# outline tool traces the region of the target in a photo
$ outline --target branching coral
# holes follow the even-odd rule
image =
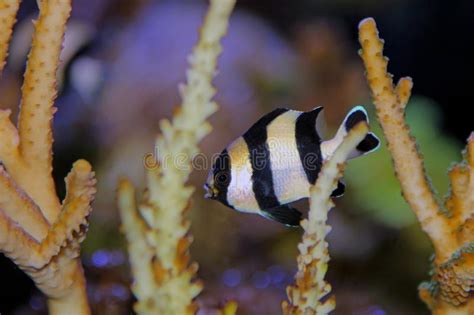
[[[298,246],[299,254],[297,259],[298,271],[295,277],[296,284],[287,288],[287,293],[290,303],[284,301],[282,305],[283,313],[287,315],[294,314],[294,315],[305,314],[319,315],[328,314],[335,309],[335,296],[328,297],[331,291],[331,286],[324,279],[328,266],[329,259],[328,246],[325,238],[331,229],[326,223],[329,210],[334,206],[330,196],[336,187],[338,179],[342,176],[345,162],[350,154],[364,138],[368,132],[368,126],[365,122],[361,122],[351,130],[329,160],[324,163],[317,180],[310,192],[310,209],[308,217],[301,222],[304,232],[302,240]]]
[[[433,245],[435,253],[432,281],[420,286],[420,296],[435,314],[474,314],[474,301],[472,294],[474,282],[474,133],[469,139],[464,162],[453,167],[449,174],[451,181],[451,193],[446,202],[446,212],[441,206],[427,179],[421,155],[417,150],[415,138],[410,135],[410,129],[405,122],[404,111],[411,94],[412,82],[408,77],[403,78],[394,86],[391,75],[387,73],[388,59],[383,56],[383,42],[379,37],[374,19],[368,18],[359,23],[359,40],[362,47],[361,53],[367,72],[367,79],[371,90],[379,121],[383,129],[393,161],[397,178],[399,179],[404,197],[416,215],[424,232],[428,235]]]
[[[80,244],[84,238],[88,223],[87,218],[91,210],[90,205],[94,197],[94,175],[88,162],[81,160],[76,162],[66,179],[67,195],[61,204],[58,199],[52,176],[52,139],[51,121],[55,109],[53,105],[56,94],[56,75],[65,27],[71,8],[70,0],[40,0],[40,12],[32,42],[22,93],[22,100],[17,129],[9,119],[10,110],[0,110],[0,158],[2,165],[0,169],[0,250],[11,259],[34,280],[39,289],[47,295],[50,314],[67,314],[73,310],[74,314],[90,314],[85,289],[85,281],[79,258]],[[0,64],[3,65],[19,1],[0,1],[0,12],[2,29],[0,33]]]
[[[200,33],[200,39],[189,58],[190,68],[187,73],[187,84],[181,88],[182,105],[176,109],[172,122],[163,119],[160,123],[161,133],[156,142],[158,169],[147,170],[147,191],[137,209],[134,188],[127,180],[121,180],[118,191],[119,207],[123,224],[123,229],[127,238],[132,270],[135,280],[132,289],[138,301],[134,308],[138,314],[195,314],[197,307],[193,300],[202,291],[202,284],[196,279],[197,264],[190,262],[189,247],[192,241],[189,231],[190,222],[186,214],[194,188],[185,185],[191,172],[191,158],[198,153],[197,143],[212,130],[206,119],[217,110],[217,105],[211,100],[216,90],[210,85],[216,70],[217,58],[221,51],[220,41],[227,29],[228,19],[234,5],[235,0],[211,0],[209,9]]]
[[[8,49],[8,45],[12,34],[13,26],[16,20],[16,14],[18,10],[20,2],[19,0],[0,0],[0,55],[0,74],[4,67],[7,55]]]

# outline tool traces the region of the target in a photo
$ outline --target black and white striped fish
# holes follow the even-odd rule
[[[230,144],[217,158],[208,176],[207,182],[204,186],[207,192],[205,197],[215,199],[232,208],[243,212],[259,214],[289,226],[298,226],[301,219],[301,213],[287,204],[300,199],[309,197],[309,189],[316,181],[324,160],[329,159],[349,130],[360,121],[368,121],[367,113],[363,107],[357,106],[350,111],[341,125],[333,139],[324,141],[319,136],[316,127],[316,120],[323,107],[318,107],[308,112],[304,112],[280,108],[276,109],[262,117],[245,133]],[[379,140],[373,133],[369,133],[360,143],[350,157],[353,158],[378,149]],[[337,188],[333,193],[334,197],[343,195],[345,187],[340,181]]]

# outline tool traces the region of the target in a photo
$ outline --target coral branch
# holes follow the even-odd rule
[[[324,279],[328,266],[329,259],[328,246],[325,238],[331,229],[326,223],[329,210],[334,206],[331,196],[343,171],[345,162],[351,153],[368,133],[368,125],[363,121],[353,128],[348,134],[330,159],[324,163],[317,180],[310,193],[310,209],[308,217],[300,223],[304,230],[302,241],[298,246],[299,254],[297,259],[298,265],[298,271],[295,277],[296,284],[287,288],[287,293],[290,303],[284,301],[282,305],[283,313],[287,315],[294,314],[329,314],[335,307],[335,296],[328,297],[332,287]]]
[[[12,221],[21,226],[28,231],[35,240],[40,241],[47,234],[49,225],[39,208],[29,196],[23,193],[11,178],[4,168],[0,166],[0,191],[2,192],[0,195],[0,208]]]
[[[75,284],[63,292],[63,294],[56,297],[52,297],[48,299],[49,314],[54,315],[73,314],[71,310],[74,310],[74,314],[79,314],[84,315],[88,314],[89,304],[88,306],[86,292],[82,289],[86,286],[82,268],[78,260],[69,260],[71,264],[69,268],[71,272],[67,275],[70,282]],[[60,278],[59,281],[63,281]]]
[[[198,268],[196,263],[190,263],[189,247],[192,241],[189,231],[190,223],[185,214],[194,188],[185,184],[191,172],[191,159],[198,151],[197,143],[212,130],[206,119],[217,110],[217,105],[211,100],[215,93],[211,83],[216,71],[217,58],[221,51],[220,41],[226,32],[229,17],[236,0],[211,0],[209,9],[200,33],[200,38],[189,59],[190,67],[187,73],[187,84],[180,88],[182,103],[176,110],[172,122],[162,119],[160,126],[162,133],[155,142],[160,167],[156,170],[147,170],[147,193],[138,207],[140,215],[127,213],[137,211],[133,198],[133,190],[129,183],[122,181],[119,188],[119,205],[125,233],[129,241],[130,259],[136,282],[133,287],[134,292],[139,300],[135,307],[136,312],[140,314],[194,314],[197,308],[193,301],[202,289],[202,284],[194,279]],[[186,159],[179,165],[174,164],[176,156]],[[143,253],[136,256],[132,253]],[[151,271],[154,276],[148,276]],[[155,303],[148,303],[151,299]]]
[[[134,281],[132,289],[138,301],[135,307],[135,311],[139,314],[148,314],[147,307],[155,304],[154,299],[156,297],[157,285],[153,280],[155,276],[152,263],[153,259],[153,253],[146,240],[146,235],[149,229],[139,214],[136,208],[135,191],[133,186],[127,179],[122,179],[119,184],[118,191],[118,203],[122,224],[122,230],[125,234],[127,238],[129,257],[138,257],[141,259],[130,259],[131,269],[134,276]]]
[[[422,228],[429,237],[435,250],[434,267],[432,281],[420,285],[420,296],[432,310],[433,314],[474,314],[474,301],[471,296],[474,285],[474,259],[472,259],[474,247],[474,136],[469,137],[464,162],[453,167],[450,172],[451,186],[451,194],[445,204],[449,212],[449,217],[443,210],[428,182],[421,155],[416,148],[416,140],[410,135],[410,131],[405,121],[405,107],[408,102],[413,84],[410,78],[402,78],[394,88],[391,76],[387,72],[388,59],[383,56],[383,42],[379,37],[375,22],[372,18],[366,18],[359,25],[359,39],[362,49],[360,53],[367,71],[367,78],[377,112],[378,119],[383,129],[393,161],[397,178],[399,179],[404,197],[416,215]]]
[[[413,86],[413,83],[411,78],[409,77],[405,77],[400,79],[396,86],[396,88],[395,92],[399,99],[400,105],[400,107],[404,109],[406,106],[408,102],[411,95],[411,90]]]
[[[0,248],[3,253],[17,264],[22,266],[28,264],[31,250],[33,248],[38,249],[38,243],[24,230],[14,221],[12,220],[5,214],[3,209],[0,209]]]
[[[21,110],[18,123],[20,153],[30,175],[26,181],[18,180],[20,185],[36,200],[50,223],[54,221],[60,210],[60,204],[55,192],[54,182],[51,176],[52,168],[52,118],[56,109],[53,105],[56,97],[56,76],[66,24],[71,8],[71,2],[66,0],[40,1],[40,14],[38,19],[35,23],[35,30],[32,41],[32,47],[29,55],[22,92]],[[34,166],[29,162],[34,160]],[[12,173],[14,179],[16,174]]]
[[[474,133],[472,133],[468,140],[468,144],[465,153],[465,162],[457,165],[453,166],[449,173],[449,175],[451,182],[451,196],[446,200],[446,205],[455,220],[460,224],[463,222],[474,220],[473,216],[474,202]],[[469,241],[474,242],[474,233]]]
[[[52,174],[52,136],[51,123],[54,110],[53,103],[57,92],[55,87],[56,75],[65,27],[71,7],[70,0],[45,0],[40,2],[40,15],[37,22],[23,87],[18,129],[10,122],[10,110],[0,110],[0,193],[0,251],[12,260],[31,277],[40,290],[47,295],[50,314],[90,314],[85,288],[85,280],[79,258],[80,244],[84,239],[88,224],[87,220],[95,192],[95,179],[90,164],[83,160],[77,161],[66,179],[67,195],[61,206],[57,197]],[[0,31],[0,56],[4,58],[17,6],[17,1],[0,1],[0,22],[8,26]]]
[[[26,228],[21,225],[21,221],[14,221],[6,215],[10,213],[1,208],[0,215],[0,249],[22,269],[31,276],[41,290],[50,296],[64,296],[67,290],[77,291],[69,274],[75,275],[78,271],[82,272],[76,259],[79,253],[78,243],[82,242],[87,224],[86,218],[91,210],[90,204],[95,192],[95,180],[89,164],[84,161],[79,161],[74,164],[73,169],[67,179],[71,183],[67,186],[77,187],[75,193],[73,187],[71,193],[72,197],[64,204],[63,209],[55,223],[47,232],[46,237],[40,241],[33,239]],[[19,198],[26,198],[19,188],[15,190],[7,190],[6,192],[11,199],[22,200]],[[37,224],[43,228],[47,224],[43,222],[38,219]],[[76,265],[77,269],[69,270],[71,265]],[[19,209],[18,213],[26,210]],[[17,215],[25,215],[25,212]],[[71,259],[64,259],[66,257]]]
[[[444,216],[426,177],[423,161],[417,149],[415,139],[411,137],[409,128],[406,124],[404,118],[404,108],[409,96],[408,92],[411,88],[411,79],[403,78],[395,89],[391,77],[387,72],[388,59],[383,56],[383,43],[379,38],[374,19],[364,19],[359,26],[359,39],[362,46],[361,55],[367,70],[367,79],[371,89],[379,120],[381,124],[392,155],[396,173],[402,187],[403,195],[415,213],[424,231],[428,234],[439,254],[446,253],[454,245],[444,236],[450,233]],[[398,92],[404,95],[397,94]]]
[[[92,209],[90,205],[94,199],[95,189],[95,179],[89,163],[83,160],[75,162],[71,171],[66,178],[66,186],[68,190],[67,195],[63,203],[62,209],[59,215],[47,236],[43,241],[41,245],[41,255],[47,257],[52,257],[56,255],[63,246],[70,242],[80,243],[83,239],[83,230],[87,228],[87,218]]]
[[[4,139],[0,146],[0,155],[2,159],[3,164],[8,166],[10,171],[20,169],[19,173],[23,167],[23,164],[19,165],[16,165],[15,162],[20,160],[20,156],[18,147],[19,141],[18,133],[16,128],[10,120],[11,110],[6,110],[0,109],[0,139]]]
[[[5,64],[5,62],[8,52],[8,48],[12,33],[13,29],[13,26],[16,21],[16,15],[19,7],[20,1],[18,0],[0,0],[0,56],[0,78]]]

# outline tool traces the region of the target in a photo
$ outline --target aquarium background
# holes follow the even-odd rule
[[[316,106],[325,106],[321,132],[329,139],[350,108],[356,105],[365,105],[372,117],[372,129],[381,137],[381,131],[375,120],[361,60],[358,55],[357,24],[363,17],[374,16],[386,44],[385,54],[390,57],[389,72],[413,77],[415,86],[407,111],[407,119],[418,141],[434,186],[443,196],[448,190],[446,172],[451,163],[461,159],[460,153],[473,125],[468,109],[472,100],[474,49],[469,37],[474,29],[474,4],[469,1],[428,1],[392,0],[388,1],[322,0],[240,0],[233,14],[215,82],[220,109],[210,120],[215,129],[200,146],[209,158],[242,133],[263,114],[277,107],[308,110]],[[129,288],[131,279],[124,239],[119,230],[120,222],[115,201],[116,182],[120,175],[128,175],[138,187],[143,187],[143,157],[154,152],[154,141],[160,119],[171,116],[174,108],[179,103],[178,84],[184,82],[187,57],[196,41],[207,3],[203,1],[101,0],[75,0],[65,45],[65,56],[60,78],[60,92],[56,106],[60,109],[55,117],[54,172],[59,192],[64,195],[64,178],[73,161],[86,157],[97,171],[98,191],[89,231],[82,252],[93,314],[131,314],[134,300]],[[333,228],[328,238],[331,257],[328,279],[337,298],[336,315],[429,314],[417,295],[417,285],[428,278],[431,247],[401,196],[399,185],[394,176],[389,154],[383,145],[379,151],[348,163],[345,179],[347,187],[345,196],[338,199],[328,219]],[[215,202],[203,199],[202,185],[206,178],[208,165],[202,165],[192,176],[191,183],[197,187],[192,204],[193,259],[200,263],[199,277],[205,282],[205,289],[198,300],[203,315],[226,300],[234,299],[239,302],[239,314],[280,314],[280,302],[286,298],[285,287],[292,282],[296,267],[297,246],[302,229],[290,229],[256,216],[238,213]],[[16,112],[31,30],[31,19],[37,14],[36,1],[24,0],[21,7],[6,70],[0,83],[2,105]],[[0,254],[0,314],[47,314],[45,300],[28,277]],[[307,202],[296,205],[306,213]]]

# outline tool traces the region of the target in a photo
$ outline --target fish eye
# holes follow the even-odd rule
[[[225,184],[227,183],[229,178],[227,174],[224,172],[220,172],[216,174],[215,178],[215,182],[218,184]]]

